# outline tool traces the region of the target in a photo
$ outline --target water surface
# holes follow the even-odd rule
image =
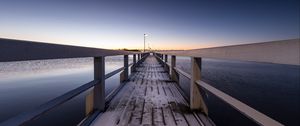
[[[298,66],[262,63],[234,61],[210,59],[203,59],[202,70],[202,76],[204,81],[218,89],[228,94],[252,107],[274,119],[286,125],[298,126],[300,123],[298,117],[300,117],[300,80],[299,82],[300,74],[300,67]],[[250,120],[244,117],[241,117],[241,114],[210,93],[206,92],[205,99],[208,106],[209,115],[217,125],[254,125]],[[177,57],[177,66],[181,69],[189,73],[191,72],[190,58],[184,57]],[[189,80],[183,76],[179,76],[181,80],[180,84],[184,91],[189,95]]]
[[[0,63],[0,112],[1,110],[0,118],[0,122],[8,119],[22,112],[30,110],[46,102],[67,92],[93,80],[93,58],[74,58],[70,59],[39,60],[32,61],[8,62]],[[85,117],[85,97],[89,91],[86,91],[69,101],[46,114],[29,125],[76,125]],[[105,57],[105,73],[108,73],[123,66],[123,56]],[[106,80],[106,95],[114,89],[119,86],[119,74],[116,75]],[[43,122],[47,121],[47,123]]]
[[[297,117],[300,117],[299,110],[300,103],[299,98],[299,85],[300,67],[298,66],[273,64],[246,62],[209,59],[203,59],[202,74],[203,80],[211,85],[243,102],[276,120],[286,125],[296,126],[300,125]],[[82,85],[93,80],[93,58],[75,58],[73,59],[38,60],[34,61],[10,62],[0,63],[0,122],[16,115],[22,112],[27,111],[35,107]],[[76,97],[46,114],[30,124],[38,126],[62,125],[66,126],[78,124],[85,116],[85,97],[88,92],[84,92]],[[205,100],[209,110],[209,115],[214,122],[218,125],[226,125],[230,126],[237,125],[255,125],[252,121],[243,116],[237,111],[210,93],[206,92],[205,96]],[[123,66],[123,56],[106,57],[106,74]],[[111,91],[119,85],[119,74],[118,74],[106,80],[106,94]],[[186,57],[177,57],[177,66],[190,74],[190,59]],[[189,80],[183,76],[180,76],[180,84],[183,90],[189,95]]]

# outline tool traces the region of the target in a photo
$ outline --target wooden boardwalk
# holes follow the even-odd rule
[[[158,62],[155,57],[150,55],[146,59],[141,65],[136,68],[136,72],[132,74],[128,82],[126,82],[124,86],[112,100],[109,104],[108,109],[97,117],[91,125],[97,126],[130,125],[171,125],[169,126],[180,125],[187,126],[189,125],[194,126],[211,124],[209,120],[204,117],[201,113],[197,113],[190,111],[188,103],[181,94],[175,82],[171,81],[169,75]]]
[[[207,92],[223,101],[224,105],[228,105],[249,119],[260,125],[282,126],[284,125],[261,112],[203,81],[201,75],[202,59],[206,58],[257,62],[294,65],[300,66],[300,60],[299,47],[300,43],[299,39],[294,39],[238,45],[179,51],[141,52],[124,51],[61,45],[38,42],[25,41],[21,40],[3,39],[0,38],[0,62],[37,60],[92,57],[94,60],[94,79],[80,86],[42,104],[30,110],[23,112],[0,123],[1,126],[10,126],[25,125],[37,119],[66,102],[91,89],[89,93],[86,97],[86,110],[87,116],[78,125],[111,125],[211,125],[215,124],[206,116],[199,112],[192,111],[188,108],[195,108],[203,111],[205,115],[209,114],[204,98],[201,94]],[[126,80],[126,83],[109,96],[105,97],[105,80],[121,72],[119,80]],[[105,57],[123,55],[124,57],[124,66],[105,75]],[[180,92],[182,92],[177,83],[171,80],[181,81],[181,75],[190,80],[190,97],[191,101],[187,102]],[[191,58],[191,70],[190,74],[183,71],[176,67],[176,56],[185,56]],[[136,72],[132,73],[128,79],[129,72],[128,68],[132,65],[136,67]],[[132,54],[134,61],[132,64],[128,64],[128,56]],[[168,64],[166,64],[169,55],[171,59]],[[171,72],[172,79],[169,79],[169,72]],[[162,65],[164,65],[168,72],[163,69]],[[153,53],[156,57],[149,55]],[[203,89],[202,92],[199,88]],[[107,111],[101,112],[103,110]]]

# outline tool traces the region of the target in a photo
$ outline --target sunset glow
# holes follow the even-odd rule
[[[0,5],[0,13],[1,17],[0,24],[0,38],[6,38],[27,40],[61,44],[113,49],[127,48],[130,49],[143,49],[143,34],[148,33],[146,45],[153,49],[190,49],[229,45],[248,43],[286,39],[299,38],[299,1],[276,1],[268,2],[264,1],[254,2],[241,2],[236,1],[231,4],[224,1],[214,2],[202,1],[204,2],[194,1],[187,2],[171,1],[142,1],[120,2],[72,1],[38,1],[34,0],[22,1],[3,0]]]

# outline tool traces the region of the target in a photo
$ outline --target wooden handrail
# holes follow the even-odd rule
[[[159,57],[162,63],[166,63],[161,59],[163,58],[162,54],[172,55],[171,66],[173,80],[176,80],[176,74],[180,73],[191,80],[192,76],[176,67],[175,68],[176,56],[183,56],[207,58],[227,59],[247,61],[263,62],[296,65],[300,65],[300,43],[299,39],[293,39],[291,40],[287,40],[241,45],[220,47],[194,50],[180,51],[171,51],[157,52],[161,55]],[[140,64],[146,57],[146,53],[122,51],[102,49],[82,47],[32,42],[28,41],[4,39],[0,39],[0,62],[18,61],[27,60],[55,59],[62,58],[96,57],[101,57],[102,60],[104,56],[125,55],[126,59],[124,62],[124,67],[120,68],[105,75],[102,74],[105,72],[100,72],[105,79],[109,78],[125,69],[128,69],[128,54],[138,54],[138,59],[137,64]],[[97,84],[99,80],[94,80],[62,95],[44,104],[29,112],[23,113],[0,124],[1,125],[21,125],[39,116],[65,102]],[[280,123],[261,113],[247,105],[211,86],[199,80],[196,83],[224,101],[240,112],[261,125],[282,125]],[[97,66],[104,66],[104,62]]]
[[[22,125],[36,118],[53,109],[76,96],[94,86],[99,83],[99,80],[94,80],[77,88],[72,90],[45,103],[32,110],[22,113],[10,119],[0,123],[1,126],[14,125]],[[107,74],[106,74],[104,78],[107,79],[124,70],[125,68],[126,67],[122,67]],[[134,64],[132,63],[130,64],[127,65],[130,66]],[[144,59],[145,57],[141,58]]]
[[[185,72],[177,67],[174,67],[174,68],[176,71],[177,72],[181,74],[189,79],[191,79],[191,75]]]
[[[92,81],[79,87],[68,92],[45,103],[32,110],[25,112],[14,117],[8,120],[1,123],[0,124],[2,126],[15,126],[22,125],[27,122],[32,120],[47,112],[61,104],[71,99],[81,93],[92,87],[99,82],[96,81]]]
[[[284,125],[275,120],[260,112],[256,110],[244,103],[240,101],[221,91],[217,89],[202,81],[198,80],[195,82],[201,87],[208,91],[212,94],[216,96],[226,103],[228,104],[241,113],[250,119],[251,119],[257,123],[257,124],[267,126],[282,126]],[[190,79],[191,79],[191,75],[176,67],[174,69],[180,74]]]
[[[199,80],[195,82],[201,87],[205,89],[225,102],[237,110],[241,113],[254,121],[259,124],[265,126],[282,126],[284,125],[275,120],[260,112],[256,110],[242,102],[221,91],[217,89],[202,81]]]
[[[105,79],[107,79],[122,71],[124,70],[124,67],[122,67],[109,73],[105,75]]]
[[[95,48],[83,47],[76,46],[62,45],[45,43],[28,41],[20,40],[4,39],[0,38],[0,62],[20,61],[29,60],[55,59],[66,58],[70,58],[91,57],[109,56],[120,55],[141,54],[143,53],[141,52],[124,51],[118,50],[112,50]]]
[[[300,65],[300,39],[289,39],[291,40],[286,40],[266,42],[249,44],[239,45],[227,46],[221,47],[207,48],[190,50],[180,51],[165,51],[155,52],[158,53],[168,55],[184,56],[193,57],[210,58],[230,60],[251,61],[258,62],[275,63],[279,64]]]

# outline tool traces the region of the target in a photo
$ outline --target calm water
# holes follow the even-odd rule
[[[224,92],[242,101],[252,107],[278,121],[286,125],[295,126],[299,126],[300,108],[300,67],[298,66],[272,64],[248,62],[232,61],[208,59],[203,59],[202,72],[204,81]],[[230,107],[213,95],[209,93],[205,93],[205,99],[208,106],[209,115],[217,125],[256,125],[251,121],[244,117],[238,112]],[[190,63],[190,58],[180,57],[177,60],[177,66],[189,73],[191,68]],[[189,92],[189,80],[183,76],[179,76],[181,80],[180,84],[185,92]]]
[[[31,109],[54,98],[93,80],[93,58],[75,58],[73,59],[66,59],[44,60],[30,61],[14,62],[0,63],[0,122],[3,121],[20,113]],[[46,114],[39,119],[29,125],[76,125],[85,117],[85,97],[88,92],[86,91],[55,109]],[[112,57],[106,57],[106,68],[105,72],[108,73],[123,66],[123,56],[116,56]],[[118,74],[106,80],[106,95],[115,88],[119,86],[119,74]],[[129,62],[132,62],[131,57]],[[42,123],[46,121],[48,123]]]
[[[299,125],[298,117],[300,117],[299,100],[299,76],[300,67],[285,65],[267,64],[220,60],[204,59],[203,64],[203,77],[206,82],[240,100],[254,108],[287,125]],[[92,58],[82,58],[78,59],[49,60],[0,63],[0,122],[16,115],[24,111],[29,110],[64,93],[90,81],[93,79],[93,62]],[[30,125],[76,125],[85,117],[85,97],[87,92],[84,92],[61,106],[51,111],[32,123]],[[217,125],[254,125],[252,122],[211,94],[207,93],[205,99],[207,103],[209,111],[209,115]],[[123,58],[120,56],[106,58],[106,73],[107,73],[123,66]],[[106,81],[106,94],[119,85],[119,73]],[[177,65],[187,72],[190,72],[189,58],[178,57],[177,61]],[[185,91],[188,92],[189,80],[180,75],[180,84]],[[46,121],[52,120],[49,123],[42,123]]]

